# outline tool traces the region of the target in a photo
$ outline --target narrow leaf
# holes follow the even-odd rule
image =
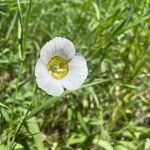
[[[29,119],[28,124],[29,130],[33,137],[35,144],[37,148],[37,150],[45,150],[44,145],[42,140],[42,136],[41,135],[40,130],[35,117],[31,117],[33,118]]]
[[[90,135],[90,132],[82,116],[80,112],[78,112],[77,115],[79,122],[82,128],[87,135]]]
[[[96,139],[94,139],[93,142],[95,144],[102,148],[104,148],[106,150],[114,150],[110,143],[107,141]]]

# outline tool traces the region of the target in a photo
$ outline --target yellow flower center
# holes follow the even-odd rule
[[[49,61],[47,65],[47,70],[48,68],[49,75],[56,79],[62,79],[68,72],[68,62],[64,59],[58,56],[53,56],[55,57],[52,57]]]

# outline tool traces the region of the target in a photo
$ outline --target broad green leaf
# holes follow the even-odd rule
[[[14,150],[24,150],[23,146],[21,144],[17,143],[15,143],[15,145]]]
[[[33,117],[29,119],[27,123],[29,130],[34,140],[34,142],[37,148],[37,150],[45,150],[43,142],[41,133],[36,119],[37,118]]]
[[[104,148],[106,150],[114,150],[110,143],[107,141],[98,139],[94,139],[93,142],[94,144],[99,146],[100,148]]]
[[[121,146],[122,145],[127,148],[133,150],[137,150],[136,146],[131,142],[125,141],[120,141],[118,142]]]
[[[1,108],[0,111],[2,115],[5,119],[8,123],[10,119],[8,112],[3,108]]]
[[[72,135],[67,141],[67,144],[71,145],[74,144],[82,143],[86,140],[86,136],[82,134],[80,134],[74,135],[76,134]]]
[[[114,147],[114,150],[127,150],[129,149],[121,145],[118,145]]]
[[[144,148],[145,150],[149,150],[150,148],[150,138],[146,139],[146,140]]]

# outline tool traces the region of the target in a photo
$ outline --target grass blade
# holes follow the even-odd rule
[[[19,52],[19,56],[21,60],[24,60],[25,56],[24,50],[23,47],[23,29],[22,16],[20,4],[20,2],[21,1],[17,0],[18,8],[19,15],[18,22],[18,34],[19,46],[18,44]]]
[[[28,122],[28,127],[30,132],[33,136],[34,141],[37,148],[37,150],[45,150],[44,146],[40,132],[40,130],[35,117],[32,117]]]
[[[32,117],[36,114],[45,109],[48,107],[50,108],[51,107],[56,103],[59,101],[60,97],[53,97],[49,99],[42,104],[38,107],[32,110],[31,112],[27,117],[28,119]]]
[[[84,131],[87,135],[90,135],[90,132],[82,116],[80,112],[78,112],[77,115],[79,122]]]

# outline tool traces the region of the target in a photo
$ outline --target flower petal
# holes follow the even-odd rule
[[[55,37],[55,38],[46,43],[42,48],[40,53],[40,57],[43,63],[47,64],[50,59],[51,58],[55,56],[59,56],[67,60],[68,60],[72,59],[75,54],[75,50],[74,46],[72,42],[65,38],[59,37]]]
[[[69,60],[73,58],[75,54],[75,48],[72,42],[69,40],[65,38],[60,37],[56,37],[52,40],[51,40],[54,45],[55,45],[56,51],[56,55],[57,55],[67,60]]]
[[[83,83],[87,77],[88,73],[87,65],[86,62],[85,58],[81,55],[75,55],[73,59],[70,61],[68,65],[69,65],[69,71],[67,75],[61,80],[62,84],[66,89],[70,90],[74,90],[79,88]]]
[[[43,63],[46,64],[48,63],[49,59],[53,57],[55,55],[56,51],[56,49],[54,43],[51,41],[47,42],[42,48],[40,53],[40,57]]]
[[[64,91],[64,90],[60,81],[60,80],[53,79],[48,73],[47,69],[45,65],[41,60],[42,59],[39,59],[36,65],[35,70],[36,81],[39,87],[40,88],[50,95],[55,96],[60,96]]]

